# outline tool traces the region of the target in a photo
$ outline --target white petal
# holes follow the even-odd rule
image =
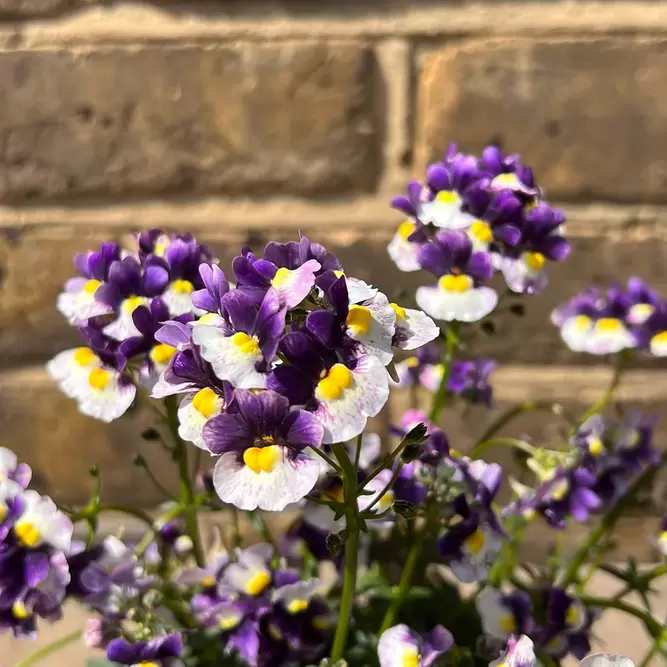
[[[483,318],[493,311],[499,301],[496,291],[488,287],[480,287],[461,292],[448,292],[438,287],[419,287],[416,292],[416,300],[418,305],[433,318],[448,321],[474,322]]]
[[[84,391],[83,386],[77,396],[80,411],[86,415],[108,423],[118,418],[124,414],[133,402],[136,395],[136,387],[130,383],[119,383],[119,374],[117,374],[105,389],[97,389],[88,385]]]
[[[398,347],[405,350],[414,350],[437,338],[440,333],[440,329],[430,317],[420,310],[408,309],[403,309],[405,316],[404,318],[397,317],[396,324],[397,333],[402,334]]]
[[[378,290],[362,280],[357,278],[346,276],[346,282],[348,293],[348,299],[350,304],[354,304],[363,302],[373,298],[378,292]]]
[[[272,286],[277,292],[288,309],[294,308],[308,295],[315,283],[315,273],[320,270],[321,266],[318,261],[310,259],[296,269],[292,270],[284,269],[279,269],[272,282]]]
[[[345,519],[341,518],[335,521],[335,515],[332,509],[326,505],[321,505],[310,502],[304,507],[303,514],[304,521],[318,530],[326,533],[337,532],[345,527]]]
[[[226,337],[217,326],[201,325],[193,328],[193,341],[200,346],[202,357],[211,364],[215,373],[219,379],[228,381],[238,388],[250,389],[255,388],[264,388],[266,384],[266,375],[257,371],[255,367],[256,363],[262,360],[262,351],[250,354],[241,351],[240,347],[234,343],[233,336]]]
[[[389,255],[399,269],[404,272],[413,272],[421,269],[417,256],[419,244],[410,242],[405,240],[397,233],[392,239],[387,248]]]
[[[395,332],[396,314],[394,310],[389,304],[387,297],[379,291],[372,300],[367,302],[362,306],[352,305],[350,309],[367,309],[370,313],[370,325],[367,331],[361,333],[356,326],[347,326],[347,335],[362,344],[366,352],[379,358],[383,365],[389,364],[393,360],[392,340]]]
[[[196,308],[192,302],[192,294],[187,292],[177,291],[173,285],[169,285],[160,297],[167,307],[171,316],[175,318],[188,313],[197,314],[202,314],[206,312]]]
[[[7,448],[0,447],[0,478],[6,479],[9,473],[15,470],[18,464],[18,459],[15,453]]]
[[[399,624],[388,629],[381,635],[378,644],[378,654],[380,667],[404,667],[406,661],[406,657],[414,655],[417,656],[419,652],[419,642],[412,631],[405,624]]]
[[[70,325],[74,325],[84,322],[91,318],[110,313],[113,310],[107,305],[96,301],[94,296],[84,290],[76,292],[63,292],[57,296],[57,308],[67,319]]]
[[[586,347],[587,352],[598,355],[614,354],[624,349],[635,347],[636,343],[630,331],[621,325],[619,329],[615,331],[608,331],[600,332],[594,327],[587,340]]]
[[[121,307],[118,317],[111,323],[104,327],[103,332],[114,340],[123,341],[131,337],[141,335],[141,333],[134,324],[131,313]]]
[[[296,459],[291,459],[285,450],[271,472],[260,471],[256,473],[246,466],[235,452],[224,453],[216,464],[213,475],[213,481],[217,494],[223,502],[230,503],[243,510],[263,509],[270,511],[280,511],[290,504],[298,501],[310,492],[317,482],[320,470],[319,463],[304,454],[300,454]]]
[[[475,217],[461,210],[461,201],[457,194],[451,203],[439,201],[437,194],[435,199],[429,202],[424,202],[421,204],[418,217],[425,223],[431,223],[440,228],[453,229],[467,229],[476,221]]]
[[[353,381],[352,386],[344,390],[339,399],[324,399],[318,396],[319,405],[314,414],[324,426],[324,445],[339,442],[345,442],[359,435],[365,427],[368,418],[377,415],[387,402],[389,395],[388,375],[380,360],[372,355],[358,358],[356,368],[352,371]]]
[[[219,396],[216,401],[215,410],[210,416],[206,417],[193,406],[193,400],[197,393],[197,391],[184,397],[179,407],[178,411],[179,427],[178,431],[181,438],[192,443],[202,449],[207,449],[205,442],[202,436],[202,431],[204,426],[208,420],[218,415],[222,412],[222,400]]]
[[[492,588],[486,588],[477,599],[476,605],[482,624],[484,631],[492,636],[501,639],[505,639],[510,633],[501,626],[501,619],[509,612],[502,602],[502,594],[498,589]]]
[[[582,324],[582,320],[576,317],[571,317],[565,321],[560,331],[562,339],[570,349],[576,352],[581,352],[587,349],[588,340],[591,335],[592,327],[592,322],[588,321],[584,327]]]

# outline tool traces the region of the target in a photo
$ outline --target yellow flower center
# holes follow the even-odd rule
[[[456,192],[443,190],[443,191],[438,192],[435,198],[435,202],[442,204],[450,205],[459,204],[461,200],[459,196]]]
[[[646,303],[639,303],[631,307],[630,312],[632,316],[645,320],[654,312],[655,308],[652,304]]]
[[[372,320],[371,312],[367,307],[358,305],[350,306],[347,318],[346,323],[353,333],[357,335],[367,334],[369,332]]]
[[[499,624],[502,629],[507,632],[514,632],[516,629],[516,623],[514,617],[508,614],[501,616],[499,620]]]
[[[395,303],[389,303],[390,306],[394,311],[398,320],[402,320],[406,318],[406,312],[404,308]]]
[[[229,630],[237,627],[240,621],[240,616],[231,616],[220,619],[219,623],[219,627],[223,630]]]
[[[591,319],[587,316],[583,315],[579,315],[575,317],[575,328],[579,330],[585,330],[590,327],[592,323]]]
[[[393,504],[395,499],[395,495],[393,491],[387,491],[378,502],[374,509],[377,513],[381,513],[391,508]]]
[[[33,547],[37,545],[41,538],[40,532],[34,524],[28,521],[19,521],[14,528],[14,532],[18,540],[24,545],[28,547]]]
[[[491,227],[489,224],[480,220],[476,220],[471,226],[470,229],[470,233],[478,240],[483,243],[490,243],[493,239],[493,235]]]
[[[74,354],[74,359],[76,363],[83,367],[89,366],[96,362],[97,362],[98,358],[93,351],[88,348],[82,347],[76,350]]]
[[[150,352],[150,356],[154,363],[159,364],[166,364],[169,362],[176,352],[176,348],[165,344],[156,344]]]
[[[344,502],[344,486],[340,485],[329,491],[329,493],[333,498],[339,502]]]
[[[108,386],[111,381],[111,373],[104,369],[100,368],[94,368],[90,373],[88,377],[88,382],[91,387],[98,390],[104,390]]]
[[[97,280],[92,279],[87,281],[84,285],[83,290],[86,293],[90,295],[94,295],[97,290],[103,283]]]
[[[475,554],[479,552],[484,548],[486,540],[484,533],[478,529],[467,538],[466,543],[468,548],[471,553]]]
[[[4,521],[7,515],[7,510],[6,506],[2,505],[0,505],[0,523]]]
[[[415,368],[419,366],[419,359],[413,356],[408,358],[405,361],[405,365],[409,368]]]
[[[659,535],[658,537],[658,541],[662,544],[667,544],[667,531],[662,531]]]
[[[297,599],[290,601],[286,608],[290,614],[296,614],[304,611],[308,608],[309,604],[307,600],[301,599]]]
[[[203,587],[208,588],[215,586],[217,582],[216,583],[216,578],[212,576],[207,576],[202,579],[201,584]]]
[[[145,301],[143,297],[135,296],[131,296],[123,301],[122,306],[123,311],[129,314],[131,314],[140,306],[144,305]]]
[[[544,266],[546,262],[546,258],[543,254],[538,252],[532,253],[523,253],[523,259],[525,263],[531,271],[536,272],[541,271]]]
[[[219,316],[217,313],[206,313],[206,314],[200,317],[198,321],[199,321],[199,323],[205,324],[216,323],[217,320]]]
[[[561,501],[565,497],[568,492],[569,488],[569,483],[565,480],[561,480],[553,487],[551,494],[553,498],[557,501]]]
[[[246,450],[243,455],[243,459],[246,466],[255,473],[259,474],[262,471],[270,473],[281,456],[281,448],[275,445],[271,445],[266,447],[252,447]]]
[[[31,615],[23,602],[17,599],[12,606],[12,613],[15,618],[19,620],[25,620]]]
[[[404,649],[401,661],[401,667],[419,667],[421,661],[421,657],[416,647],[411,647]]]
[[[260,570],[251,577],[246,584],[246,594],[253,596],[257,596],[268,587],[271,581],[271,574],[265,570]]]
[[[292,272],[288,268],[282,267],[277,270],[275,275],[271,282],[274,287],[279,287],[283,286],[287,283],[290,278]]]
[[[463,456],[461,452],[455,449],[450,449],[449,454],[450,458],[457,459],[462,459],[462,455]]]
[[[463,274],[459,275],[448,274],[441,277],[438,282],[439,286],[443,291],[461,293],[468,291],[473,287],[473,280],[468,276]]]
[[[667,344],[667,331],[664,331],[659,333],[652,337],[651,342],[651,344],[661,345],[663,344]]]
[[[138,663],[137,667],[160,667],[159,663],[158,663],[154,661],[143,661],[145,662]]]
[[[415,224],[409,221],[404,221],[398,228],[397,233],[399,237],[405,241],[414,233],[416,226]]]
[[[176,279],[172,284],[173,291],[179,294],[191,294],[194,290],[194,285],[190,281],[182,279]]]
[[[603,443],[600,438],[590,438],[588,445],[588,450],[591,455],[595,457],[602,453],[605,448]]]
[[[499,186],[516,187],[520,182],[516,175],[513,173],[502,173],[495,177],[492,181],[493,185]]]
[[[203,416],[208,419],[214,414],[218,406],[218,397],[214,390],[208,387],[202,389],[193,397],[192,404],[193,408]]]
[[[260,348],[257,340],[254,338],[243,332],[237,332],[232,337],[233,343],[239,348],[240,352],[249,356],[253,356],[260,353]]]
[[[596,323],[596,330],[606,333],[614,333],[619,331],[622,327],[622,323],[618,319],[614,318],[600,318]]]
[[[327,376],[320,380],[317,386],[317,392],[319,396],[329,400],[335,400],[341,398],[345,390],[351,387],[353,383],[353,377],[352,373],[347,367],[342,364],[335,364],[328,372]]]
[[[276,624],[272,623],[268,623],[268,629],[269,633],[273,639],[277,641],[282,641],[283,635],[281,631]]]

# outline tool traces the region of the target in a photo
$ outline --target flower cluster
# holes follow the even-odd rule
[[[134,248],[123,248],[115,243],[102,243],[100,249],[76,255],[74,263],[80,275],[68,281],[58,299],[58,309],[81,333],[86,345],[61,352],[47,366],[47,370],[65,394],[76,400],[82,413],[107,422],[122,416],[135,400],[137,384],[150,387],[176,351],[158,342],[154,337],[162,322],[175,318],[184,321],[192,321],[200,311],[194,304],[192,294],[203,286],[198,267],[203,263],[210,264],[215,260],[208,248],[197,243],[191,235],[168,235],[158,230],[136,235]]]
[[[425,184],[414,181],[407,186],[407,194],[394,198],[391,205],[406,215],[408,219],[400,225],[388,248],[389,254],[402,271],[428,270],[438,278],[437,286],[418,288],[417,301],[422,309],[438,320],[475,322],[490,313],[497,305],[497,293],[485,284],[497,269],[501,272],[509,289],[517,293],[534,294],[542,290],[547,282],[547,261],[562,261],[568,256],[570,247],[563,235],[564,215],[544,201],[541,189],[535,184],[531,169],[522,164],[518,155],[504,155],[497,147],[487,146],[480,158],[458,152],[452,145],[441,161],[428,167]]]
[[[389,382],[384,366],[392,361],[395,349],[414,349],[436,338],[440,332],[432,320],[419,311],[401,308],[372,286],[344,275],[337,259],[320,246],[304,238],[298,243],[266,245],[263,259],[246,250],[232,262],[236,286],[233,290],[219,267],[202,265],[201,274],[205,287],[192,297],[206,313],[194,323],[168,322],[155,334],[158,340],[176,351],[153,389],[153,397],[184,394],[179,407],[180,435],[218,458],[212,478],[220,499],[244,510],[262,509],[280,510],[304,497],[315,487],[321,466],[312,456],[312,450],[328,444],[348,441],[362,433],[368,419],[378,414],[388,400]]]
[[[38,618],[54,621],[61,617],[62,605],[70,579],[70,572],[66,556],[70,547],[73,531],[72,521],[59,511],[52,500],[27,487],[31,478],[31,470],[27,465],[18,463],[17,458],[10,450],[0,448],[0,628],[11,629],[16,637],[36,637],[36,622]]]
[[[599,355],[613,354],[634,348],[638,348],[654,356],[667,356],[667,303],[649,286],[636,276],[628,280],[626,286],[614,285],[605,291],[595,287],[587,288],[564,304],[555,309],[552,315],[552,322],[559,327],[562,339],[573,351]]]
[[[590,639],[591,627],[595,619],[595,614],[577,599],[558,587],[546,587],[537,590],[533,596],[521,591],[506,593],[494,588],[486,589],[477,600],[477,607],[485,632],[491,636],[503,640],[516,633],[528,636],[534,644],[553,657],[561,659],[570,653],[580,660],[590,651]]]

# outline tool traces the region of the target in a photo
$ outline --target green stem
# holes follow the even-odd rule
[[[357,482],[357,472],[355,466],[350,459],[343,444],[338,443],[333,445],[333,450],[343,472],[344,494],[347,538],[345,546],[345,560],[343,578],[343,583],[337,628],[334,637],[331,657],[333,662],[340,660],[347,645],[349,626],[354,604],[355,597],[360,533],[358,503]],[[361,442],[359,438],[357,445],[358,450]]]
[[[648,467],[637,477],[624,495],[609,509],[583,546],[577,552],[571,560],[563,578],[561,585],[564,589],[571,584],[576,581],[580,567],[587,559],[591,550],[595,547],[605,534],[612,531],[625,508],[641,488],[650,483],[653,478],[664,462],[664,458],[658,465]]]
[[[348,525],[348,535],[345,547],[345,566],[343,578],[343,584],[338,622],[334,639],[331,658],[334,663],[341,659],[346,646],[350,619],[352,613],[355,595],[360,530],[355,521],[353,526]]]
[[[638,667],[649,667],[652,660],[658,652],[659,648],[659,641],[654,640],[652,646],[646,654],[643,659],[639,664]]]
[[[587,606],[603,609],[615,609],[633,616],[640,620],[645,626],[649,634],[655,639],[659,639],[663,631],[663,625],[648,613],[634,606],[620,600],[613,600],[586,595],[580,595],[579,599],[581,603]]]
[[[16,663],[14,667],[30,667],[36,664],[53,653],[61,649],[79,639],[83,636],[83,630],[78,630],[57,640],[40,649],[34,653]]]
[[[458,341],[457,331],[458,327],[458,322],[452,322],[448,327],[446,333],[446,338],[445,349],[442,362],[443,366],[443,373],[440,384],[434,398],[428,417],[429,421],[436,424],[446,400],[449,379],[451,371],[454,354]]]
[[[387,485],[383,488],[381,492],[372,502],[365,510],[365,513],[371,513],[373,509],[388,492],[391,491],[403,467],[403,463],[404,462],[400,461],[397,466],[390,479]]]
[[[528,400],[507,410],[503,413],[493,422],[489,426],[478,439],[473,449],[474,450],[492,438],[508,424],[521,415],[527,412],[538,411],[549,411],[555,414],[562,414],[562,409],[560,405],[552,402],[544,401],[536,401]]]
[[[611,381],[607,389],[604,393],[586,412],[579,421],[579,426],[587,421],[586,420],[595,414],[602,412],[607,407],[620,383],[624,368],[629,355],[628,350],[624,350],[617,354],[613,373]]]
[[[471,459],[479,459],[490,449],[497,446],[502,446],[511,447],[532,456],[537,452],[536,448],[525,442],[515,438],[501,438],[503,437],[479,442],[471,451],[470,456]]]
[[[197,513],[194,501],[194,493],[189,471],[187,446],[178,433],[179,426],[176,401],[174,395],[165,399],[168,426],[174,442],[174,457],[179,466],[179,489],[180,503],[184,510],[187,533],[193,543],[193,553],[198,566],[203,568],[205,561],[197,524]]]
[[[396,615],[409,591],[411,587],[412,580],[417,563],[419,561],[423,544],[424,534],[423,533],[417,536],[411,546],[406,559],[399,583],[397,595],[392,600],[383,620],[379,633],[380,635],[389,628],[393,626]]]

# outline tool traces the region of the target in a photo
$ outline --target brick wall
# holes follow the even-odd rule
[[[525,320],[498,320],[499,335],[483,342],[479,351],[504,362],[496,382],[500,404],[529,397],[550,397],[575,406],[594,397],[608,382],[607,370],[581,366],[592,361],[567,352],[547,318],[554,305],[594,279],[605,281],[638,273],[664,288],[667,243],[667,5],[661,2],[514,1],[395,0],[160,2],[142,4],[65,0],[0,0],[0,418],[6,443],[37,468],[39,483],[65,501],[81,501],[86,495],[86,470],[93,461],[103,465],[108,496],[150,506],[157,498],[127,462],[137,448],[155,460],[154,448],[136,441],[137,428],[147,420],[141,412],[108,427],[78,415],[72,402],[60,396],[41,370],[44,361],[77,338],[53,307],[62,282],[72,273],[71,254],[144,225],[188,229],[215,247],[225,266],[243,243],[259,247],[270,237],[287,240],[302,230],[339,253],[350,273],[372,279],[389,293],[413,288],[418,278],[395,271],[384,248],[401,217],[387,206],[390,198],[453,140],[471,152],[492,141],[523,154],[554,202],[566,209],[574,250],[571,260],[553,271],[551,288],[533,304]],[[665,365],[634,369],[620,396],[628,402],[659,410],[667,394]],[[519,427],[553,441],[559,429],[533,417]],[[463,442],[479,431],[482,413],[472,426],[460,427],[458,415],[448,427]]]

